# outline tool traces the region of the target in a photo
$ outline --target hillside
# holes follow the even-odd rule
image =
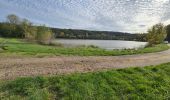
[[[92,39],[113,40],[121,40],[138,41],[145,41],[145,34],[133,34],[121,32],[117,32],[101,31],[94,31],[86,30],[70,29],[62,29],[49,27],[47,28],[51,29],[54,34],[55,38],[59,38],[76,39]],[[21,38],[25,37],[23,35],[23,31],[21,31],[22,27],[23,26],[18,25],[14,26],[16,25],[11,25],[8,23],[2,23],[1,21],[0,26],[0,36],[3,37],[14,37]],[[34,27],[38,27],[36,26],[31,26]]]
[[[55,37],[57,38],[61,38],[76,39],[92,39],[107,40],[122,40],[137,41],[145,41],[145,34],[133,34],[124,32],[120,32],[104,31],[96,31],[86,30],[70,29],[63,29],[55,28],[51,28],[54,33],[55,33]]]

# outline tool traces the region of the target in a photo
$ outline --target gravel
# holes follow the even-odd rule
[[[170,50],[169,50],[161,52],[138,55],[134,55],[118,56],[91,56],[87,57],[75,56],[67,56],[47,57],[43,58],[23,57],[0,57],[0,79],[2,80],[6,79],[4,80],[14,79],[18,77],[37,76],[41,75],[46,76],[50,76],[60,74],[68,74],[78,72],[82,73],[89,72],[105,70],[112,69],[123,68],[135,66],[141,67],[145,66],[154,65],[170,62]]]

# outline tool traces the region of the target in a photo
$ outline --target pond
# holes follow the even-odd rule
[[[129,49],[140,48],[144,47],[147,43],[146,42],[130,41],[114,40],[92,40],[76,39],[56,39],[55,42],[63,44],[65,47],[74,47],[83,45],[88,46],[93,45],[103,49],[111,50],[114,49]]]

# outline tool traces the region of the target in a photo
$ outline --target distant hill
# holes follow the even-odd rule
[[[76,39],[93,39],[108,40],[122,40],[137,41],[145,41],[145,34],[134,34],[122,32],[118,32],[106,31],[94,31],[86,30],[70,29],[63,29],[55,28],[51,28],[54,33],[55,33],[55,37],[58,38]]]
[[[133,34],[121,32],[102,31],[94,31],[86,30],[70,29],[63,29],[55,28],[47,27],[51,29],[54,34],[55,38],[59,38],[74,39],[92,39],[109,40],[121,40],[138,41],[146,41],[144,40],[145,38],[145,34]],[[3,37],[9,37],[22,38],[24,37],[23,32],[20,25],[10,25],[9,23],[5,23],[4,21],[4,23],[0,23],[0,36]],[[36,26],[31,26],[34,27],[38,27]]]

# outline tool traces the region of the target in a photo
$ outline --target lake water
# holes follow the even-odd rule
[[[91,45],[98,46],[99,48],[108,49],[106,50],[119,49],[128,49],[139,48],[143,47],[148,43],[144,42],[130,41],[114,40],[90,40],[74,39],[59,39],[55,40],[55,42],[63,44],[65,47],[74,47],[82,45],[86,45],[87,46]]]

